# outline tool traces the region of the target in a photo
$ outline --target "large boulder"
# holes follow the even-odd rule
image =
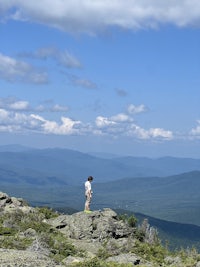
[[[27,212],[27,213],[35,209],[33,208],[28,206],[28,205],[22,198],[10,197],[5,193],[1,192],[0,193],[0,211],[4,213],[8,212],[12,212],[18,210],[20,210],[25,213]]]
[[[91,213],[78,212],[74,214],[70,215],[61,215],[57,218],[48,220],[48,223],[52,225],[55,228],[59,229],[66,235],[70,238],[79,240],[83,239],[88,240],[97,240],[101,242],[108,238],[112,238],[116,239],[130,237],[133,233],[133,228],[129,227],[124,221],[118,220],[117,215],[113,210],[107,208],[100,211],[94,211]]]
[[[129,253],[125,254],[122,254],[114,256],[107,258],[106,262],[114,262],[127,264],[138,265],[141,263],[141,259],[137,255]]]

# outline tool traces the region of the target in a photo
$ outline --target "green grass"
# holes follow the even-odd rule
[[[2,248],[22,250],[26,249],[31,246],[35,239],[42,246],[49,250],[49,256],[57,262],[61,262],[65,258],[70,255],[81,255],[84,253],[82,251],[78,251],[59,230],[54,229],[48,224],[44,222],[44,219],[54,218],[59,215],[51,209],[45,208],[36,208],[34,212],[26,214],[18,210],[14,212],[6,214],[0,217],[0,247]],[[35,235],[28,237],[22,233],[29,229],[35,230]],[[5,223],[9,225],[9,227],[4,227]]]

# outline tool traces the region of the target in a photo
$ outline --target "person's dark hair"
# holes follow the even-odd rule
[[[91,177],[90,175],[88,178],[88,181],[92,181],[93,179],[92,175]]]

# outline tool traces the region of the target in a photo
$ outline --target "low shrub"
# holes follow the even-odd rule
[[[33,240],[29,238],[21,238],[18,236],[3,236],[5,237],[1,237],[0,242],[0,248],[12,249],[23,250],[27,249],[31,244]]]
[[[41,214],[43,214],[45,219],[55,218],[59,216],[59,214],[52,209],[48,207],[39,207],[41,208],[37,208],[38,212]]]
[[[59,230],[53,228],[48,224],[43,221],[46,219],[58,216],[57,214],[50,209],[46,208],[37,208],[32,212],[28,213],[24,213],[17,209],[15,212],[5,214],[1,217],[0,228],[0,247],[10,249],[17,249],[19,250],[26,249],[32,245],[35,239],[42,247],[47,248],[49,252],[49,256],[58,262],[60,262],[65,258],[70,255],[80,255],[79,252],[75,248]],[[28,229],[35,229],[35,235],[31,237],[27,237],[23,234]],[[10,227],[3,227],[4,224]]]
[[[169,255],[169,251],[161,245],[157,244],[150,244],[138,241],[136,241],[135,245],[131,252],[136,254],[140,256],[144,259],[158,264],[162,264],[164,262],[164,258],[168,256],[166,255]]]
[[[118,217],[118,219],[124,221],[122,222],[126,222],[130,227],[136,227],[137,222],[137,218],[133,215],[129,216],[126,214],[119,214]]]
[[[76,248],[71,244],[63,234],[55,230],[48,233],[43,233],[40,238],[40,239],[42,243],[46,243],[50,251],[50,257],[51,257],[58,262],[62,261],[65,258],[70,255],[73,256],[78,254],[78,252]]]
[[[72,265],[75,267],[132,267],[132,264],[127,264],[127,263],[125,264],[113,262],[106,262],[101,260],[97,258],[93,258],[93,259],[86,261],[74,264]]]

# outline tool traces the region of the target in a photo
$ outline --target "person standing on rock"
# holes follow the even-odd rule
[[[91,176],[90,175],[85,183],[85,195],[86,199],[85,204],[85,208],[84,212],[89,213],[91,212],[90,207],[92,196],[92,192],[93,194],[91,184],[92,180],[93,182],[93,177]]]

